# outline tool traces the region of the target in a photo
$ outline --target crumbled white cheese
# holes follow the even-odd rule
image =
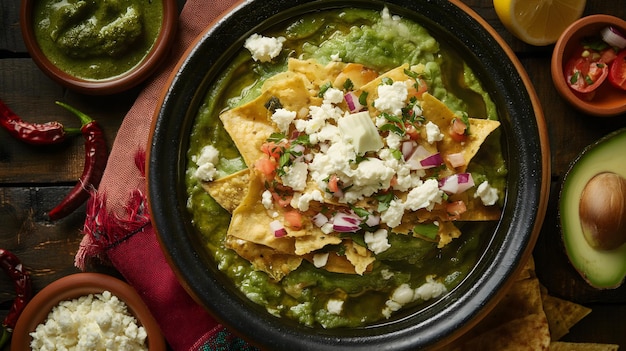
[[[352,114],[349,114],[338,120],[338,126],[340,131],[346,142],[353,144],[356,154],[363,154],[369,151],[376,151],[380,149],[384,146],[382,139],[368,112],[365,111]]]
[[[426,124],[426,128],[427,140],[429,144],[433,144],[435,142],[440,141],[443,139],[443,135],[441,132],[439,127],[434,123],[430,121]]]
[[[406,284],[402,284],[395,289],[392,294],[391,299],[403,305],[407,304],[413,301],[414,295],[414,291],[409,285],[405,283]]]
[[[292,165],[287,167],[285,174],[281,177],[283,184],[290,187],[296,191],[300,191],[305,190],[308,173],[308,167],[307,163],[303,162],[295,161]]]
[[[399,134],[395,133],[389,133],[387,137],[385,138],[387,145],[389,148],[398,150],[401,148],[402,138]]]
[[[387,236],[388,234],[386,229],[380,229],[374,232],[366,232],[364,235],[364,240],[368,247],[374,254],[378,254],[384,252],[392,246],[388,242]]]
[[[327,303],[327,309],[329,313],[338,315],[341,313],[343,306],[344,301],[335,299],[329,299]]]
[[[324,200],[322,193],[316,189],[312,191],[304,193],[295,193],[290,203],[292,207],[301,211],[304,212],[308,211],[310,202],[312,201],[323,202]]]
[[[264,207],[269,210],[273,208],[273,198],[271,193],[269,190],[265,190],[262,194],[262,199],[261,201]]]
[[[392,313],[398,310],[405,305],[418,300],[425,301],[439,297],[446,293],[447,289],[443,283],[434,280],[433,276],[426,276],[426,282],[414,290],[406,283],[399,286],[393,291],[390,297],[386,302],[384,307],[382,313],[386,318],[390,317]]]
[[[391,271],[388,269],[382,269],[381,271],[381,275],[383,279],[387,280],[392,278],[395,274]]]
[[[92,294],[75,299],[61,302],[51,310],[44,323],[38,325],[34,332],[30,332],[32,350],[64,350],[71,351],[88,350],[93,351],[116,350],[128,351],[141,350],[147,350],[146,340],[147,336],[145,329],[137,324],[136,320],[128,311],[126,304],[113,295],[108,290],[100,294]]]
[[[326,125],[326,120],[336,120],[341,117],[343,113],[341,109],[329,103],[325,103],[320,106],[311,106],[309,109],[308,119],[298,119],[294,121],[295,129],[310,135],[317,132]]]
[[[207,145],[202,148],[199,156],[192,159],[198,166],[194,174],[197,179],[204,181],[212,181],[216,175],[217,171],[216,165],[218,164],[219,160],[219,151],[212,145]]]
[[[324,253],[318,253],[313,256],[313,263],[316,268],[320,268],[325,266],[326,265],[328,260],[329,254],[328,252]]]
[[[480,184],[476,190],[474,197],[479,197],[485,206],[491,206],[495,204],[498,200],[498,192],[496,188],[491,187],[487,181],[485,181]]]
[[[415,293],[414,300],[421,300],[426,301],[431,299],[440,297],[442,295],[447,292],[447,289],[443,283],[434,280],[432,276],[428,276],[425,283],[416,289],[415,288]]]
[[[392,200],[389,204],[389,207],[385,211],[381,213],[381,221],[391,228],[394,228],[400,225],[402,218],[404,214],[404,206],[401,202],[396,200]]]
[[[323,97],[323,103],[338,104],[344,101],[344,95],[343,91],[340,90],[335,88],[329,88],[324,92]]]
[[[262,62],[268,62],[279,55],[282,49],[283,42],[286,40],[284,37],[266,37],[255,33],[245,40],[244,47],[250,51],[254,60]]]
[[[408,94],[407,84],[404,82],[393,82],[391,85],[385,84],[378,86],[378,96],[373,103],[377,110],[395,115],[402,115],[402,108],[405,107]]]
[[[296,112],[290,111],[283,108],[279,108],[272,114],[271,119],[278,127],[281,132],[286,133],[289,129],[289,127],[293,121],[296,117]]]
[[[405,203],[405,208],[415,211],[424,208],[431,211],[435,204],[441,203],[442,199],[443,193],[439,188],[437,180],[432,178],[424,181],[422,185],[412,189],[408,194]]]

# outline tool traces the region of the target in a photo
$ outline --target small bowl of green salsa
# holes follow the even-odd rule
[[[25,44],[32,58],[39,68],[55,81],[63,86],[82,93],[94,95],[103,95],[119,93],[136,86],[150,76],[164,60],[174,39],[178,14],[176,0],[161,0],[157,1],[143,0],[91,1],[66,1],[54,0],[38,1],[26,0],[21,3],[20,24]]]

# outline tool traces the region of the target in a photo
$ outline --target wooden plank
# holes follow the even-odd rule
[[[0,59],[0,97],[11,109],[25,120],[35,123],[44,123],[48,121],[58,121],[69,127],[80,127],[80,120],[61,107],[54,104],[55,100],[65,101],[97,120],[103,129],[110,149],[112,145],[118,128],[136,96],[138,88],[123,94],[108,96],[86,96],[71,92],[61,87],[44,75],[30,59]],[[83,138],[79,136],[59,145],[40,147],[27,144],[14,139],[4,130],[0,130],[0,182],[6,184],[75,182],[82,173],[84,158]],[[21,72],[17,76],[14,72]]]
[[[70,187],[61,187],[33,188],[0,188],[0,247],[10,250],[18,256],[32,276],[34,290],[39,290],[54,280],[77,271],[73,266],[74,255],[81,240],[81,233],[77,230],[84,219],[84,206],[65,219],[53,225],[45,220],[44,213],[54,206],[57,200],[61,198],[69,191]],[[12,300],[14,296],[14,288],[8,277],[4,276],[0,278],[0,301]]]
[[[27,51],[23,42],[19,24],[19,15],[20,1],[0,1],[0,57],[10,55],[16,53],[25,53]],[[3,53],[2,51],[7,51]]]

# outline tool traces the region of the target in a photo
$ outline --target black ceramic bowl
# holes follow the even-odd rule
[[[441,346],[471,327],[491,309],[510,284],[512,277],[530,255],[544,217],[549,185],[549,148],[545,123],[539,103],[529,80],[521,65],[512,52],[488,24],[459,1],[436,0],[424,1],[408,0],[372,1],[368,0],[338,1],[275,0],[271,2],[245,1],[205,31],[181,62],[164,97],[153,127],[148,166],[149,202],[160,242],[177,276],[192,296],[231,329],[263,348],[275,350],[327,350],[331,349],[360,350],[422,349]],[[428,29],[434,37],[456,48],[474,70],[497,104],[502,123],[505,159],[509,169],[508,185],[502,217],[478,263],[466,279],[441,299],[422,310],[409,311],[382,323],[360,328],[325,329],[305,327],[294,322],[272,316],[262,307],[250,301],[219,271],[210,255],[206,252],[186,210],[185,170],[190,131],[200,104],[218,74],[241,48],[245,38],[283,20],[310,11],[342,7],[360,7],[381,10],[385,3],[391,12],[413,20]]]

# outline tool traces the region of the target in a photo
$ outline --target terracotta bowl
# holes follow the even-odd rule
[[[20,11],[20,26],[26,47],[33,60],[40,69],[53,80],[63,86],[81,93],[92,95],[107,95],[121,92],[137,86],[151,75],[165,59],[174,40],[177,27],[178,13],[176,0],[163,0],[163,15],[159,33],[149,52],[139,63],[127,71],[113,77],[94,80],[76,77],[64,71],[58,67],[45,55],[36,38],[33,10],[36,0],[22,0]]]
[[[48,285],[33,297],[20,316],[12,336],[11,350],[17,351],[30,350],[30,344],[33,338],[28,334],[34,331],[39,324],[44,322],[52,309],[62,301],[74,299],[91,294],[96,294],[108,291],[117,297],[127,305],[129,311],[137,320],[139,325],[143,326],[147,333],[148,350],[155,351],[167,350],[164,338],[157,323],[139,295],[130,285],[116,278],[107,275],[96,273],[77,273],[59,279]]]
[[[586,37],[594,36],[598,36],[603,28],[610,26],[620,29],[622,33],[626,33],[626,21],[614,16],[606,15],[591,15],[582,18],[570,25],[563,33],[557,42],[554,48],[551,63],[551,71],[552,79],[557,90],[563,98],[580,111],[592,115],[602,117],[614,116],[626,113],[626,91],[615,88],[606,82],[600,87],[595,96],[591,101],[587,101],[576,95],[568,85],[564,73],[564,66],[579,46],[582,39]]]
[[[363,327],[337,328],[308,327],[291,320],[273,316],[261,306],[249,300],[219,268],[205,240],[194,226],[187,204],[185,177],[192,127],[206,95],[219,81],[220,74],[234,60],[250,33],[261,33],[272,25],[315,11],[348,7],[382,10],[382,2],[366,0],[335,0],[319,1],[297,0],[275,0],[270,7],[266,1],[244,1],[201,33],[179,63],[164,94],[154,121],[147,163],[149,204],[158,238],[166,256],[182,284],[198,302],[208,309],[219,321],[252,343],[269,350],[418,350],[440,347],[470,328],[485,315],[505,293],[517,271],[531,254],[545,213],[550,181],[549,147],[546,127],[541,108],[526,72],[512,51],[493,29],[477,14],[457,0],[389,0],[385,2],[391,12],[420,23],[441,41],[458,50],[476,72],[494,98],[502,123],[502,141],[509,173],[502,218],[494,226],[476,264],[466,278],[452,291],[426,308],[409,309],[389,319]]]

